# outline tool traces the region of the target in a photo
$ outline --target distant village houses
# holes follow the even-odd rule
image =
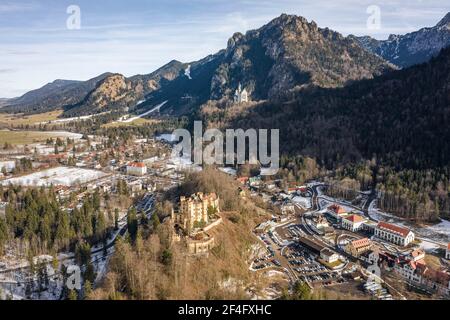
[[[147,174],[147,166],[142,162],[132,162],[128,164],[126,168],[126,171],[128,175],[138,176],[142,176],[146,174]]]

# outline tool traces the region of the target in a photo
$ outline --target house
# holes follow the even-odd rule
[[[372,249],[373,244],[371,240],[367,238],[361,238],[363,239],[354,240],[347,244],[348,245],[344,248],[346,252],[354,257],[358,257],[362,255],[364,253]]]
[[[422,278],[421,285],[431,291],[440,295],[446,296],[450,295],[450,275],[447,271],[431,269],[432,268],[426,268],[422,274]]]
[[[415,262],[422,260],[425,258],[425,252],[421,249],[414,249],[410,254],[410,259]]]
[[[379,222],[375,230],[375,236],[383,240],[402,246],[406,246],[414,241],[415,237],[414,233],[410,229],[384,222]]]
[[[126,168],[126,171],[128,175],[138,176],[142,176],[146,174],[147,173],[147,169],[146,165],[142,162],[132,162],[128,164]]]
[[[416,285],[420,285],[422,280],[422,275],[427,267],[425,261],[422,259],[417,261],[409,260],[405,260],[397,261],[394,267],[394,271],[401,276],[407,281]]]
[[[331,216],[339,221],[343,218],[341,217],[347,216],[348,214],[345,209],[340,206],[336,204],[332,204],[334,205],[329,206],[327,212]]]
[[[327,263],[331,264],[337,262],[339,259],[339,255],[335,252],[330,249],[326,248],[325,248],[320,251],[320,258]]]
[[[375,234],[375,230],[378,224],[375,222],[368,220],[366,220],[363,224],[362,226],[362,230],[370,234]]]
[[[359,215],[354,214],[349,216],[343,217],[343,218],[341,223],[343,228],[348,230],[354,232],[361,230],[363,227],[364,222],[368,221],[363,217]]]
[[[450,260],[450,243],[449,243],[446,250],[446,255],[445,258]]]

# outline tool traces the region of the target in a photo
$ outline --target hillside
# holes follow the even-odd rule
[[[345,37],[327,28],[323,29],[301,17],[284,14],[259,29],[249,31],[245,34],[236,33],[229,39],[227,48],[196,62],[184,63],[173,61],[152,73],[126,78],[122,75],[108,73],[84,82],[77,81],[59,80],[10,101],[3,111],[19,113],[37,113],[63,109],[65,118],[127,108],[131,111],[141,112],[166,100],[169,102],[163,111],[174,114],[188,114],[209,100],[220,100],[229,104],[239,83],[248,91],[252,100],[257,101],[276,98],[281,94],[306,86],[335,87],[343,86],[352,81],[369,78],[393,70],[393,66],[362,48],[355,39]]]
[[[249,93],[252,100],[256,101],[274,98],[291,90],[310,85],[325,87],[340,87],[354,80],[369,78],[394,69],[393,67],[380,58],[367,52],[353,39],[347,38],[332,30],[319,28],[314,21],[309,22],[303,17],[284,14],[259,29],[249,31],[244,35],[238,32],[230,38],[226,49],[197,62],[191,64],[191,80],[186,76],[180,77],[168,85],[149,95],[147,102],[142,107],[159,103],[168,100],[166,111],[176,114],[186,114],[192,109],[210,100],[222,100],[226,103],[232,101],[234,93],[240,83]]]
[[[119,243],[111,262],[109,271],[104,282],[89,298],[94,299],[142,299],[146,300],[161,299],[165,300],[184,299],[242,299],[249,298],[249,289],[258,290],[264,289],[268,280],[249,270],[248,265],[254,245],[258,242],[252,232],[253,228],[267,217],[257,215],[259,210],[251,204],[240,200],[237,194],[237,186],[235,181],[224,173],[209,168],[203,172],[191,174],[172,201],[179,201],[179,193],[188,194],[201,190],[207,192],[217,192],[222,200],[221,205],[224,210],[232,208],[240,213],[222,213],[223,223],[209,232],[215,237],[216,245],[207,257],[189,255],[183,242],[170,242],[173,227],[168,220],[149,230],[142,226],[139,227],[142,238],[133,245],[124,241]],[[156,211],[161,218],[169,213],[157,208]]]
[[[148,93],[159,88],[179,75],[184,65],[176,60],[171,62],[152,73],[145,75],[139,75],[129,78],[119,74],[106,73],[87,81],[57,80],[44,86],[39,89],[31,91],[16,99],[11,99],[6,102],[6,106],[2,110],[3,112],[32,114],[33,113],[41,113],[60,109],[64,110],[63,117],[68,117],[79,116],[98,113],[108,111],[129,108],[133,108],[139,101],[143,100]]]
[[[8,105],[1,109],[3,112],[26,113],[30,114],[37,113],[41,113],[63,108],[68,105],[72,105],[77,104],[85,98],[91,91],[95,89],[100,82],[111,74],[106,73],[87,81],[57,80],[42,87],[42,88],[31,91],[18,98],[12,99],[8,101]]]
[[[433,27],[423,28],[417,31],[403,35],[390,35],[387,40],[377,40],[368,36],[362,37],[355,37],[366,49],[378,55],[396,65],[400,67],[407,67],[430,60],[430,58],[438,54],[441,49],[450,45],[450,11],[444,18]]]
[[[314,88],[292,95],[290,101],[266,102],[252,108],[238,111],[233,108],[220,112],[222,120],[229,119],[225,126],[251,128],[280,128],[281,150],[287,154],[300,154],[312,156],[331,167],[339,163],[369,159],[376,155],[380,161],[390,164],[398,168],[428,168],[441,167],[450,165],[450,130],[447,124],[450,118],[450,47],[428,63],[391,73],[374,79],[357,82],[347,87],[334,89]],[[213,121],[218,118],[215,114],[203,113],[206,120]]]

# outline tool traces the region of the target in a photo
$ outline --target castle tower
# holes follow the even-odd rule
[[[247,90],[244,88],[243,90],[241,83],[239,83],[238,88],[235,92],[234,98],[234,102],[238,104],[241,103],[250,101],[249,100],[249,96]]]

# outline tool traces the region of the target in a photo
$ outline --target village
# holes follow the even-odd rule
[[[425,237],[418,237],[413,230],[399,223],[391,223],[380,219],[381,215],[376,208],[376,198],[371,198],[369,193],[362,194],[356,205],[349,202],[329,197],[324,192],[326,185],[319,182],[312,182],[302,186],[295,186],[280,191],[273,182],[268,183],[258,180],[241,178],[242,183],[247,186],[252,193],[260,193],[270,202],[280,207],[281,214],[258,226],[254,231],[261,241],[261,245],[267,248],[267,253],[254,260],[252,268],[256,271],[277,267],[284,270],[291,282],[300,280],[307,283],[313,289],[331,288],[357,299],[403,300],[410,299],[442,298],[447,299],[450,293],[450,244],[435,241]]]
[[[290,286],[301,280],[313,290],[327,290],[349,294],[358,299],[383,299],[449,298],[450,290],[450,244],[417,235],[413,229],[388,219],[381,219],[382,215],[376,208],[376,198],[370,192],[361,194],[352,202],[332,198],[326,194],[327,185],[316,181],[307,182],[303,185],[285,187],[282,181],[269,179],[260,175],[238,177],[235,167],[218,168],[234,178],[240,185],[239,192],[242,199],[258,198],[275,208],[270,219],[255,227],[254,236],[261,250],[248,265],[252,272],[274,271],[282,274]],[[46,143],[39,143],[2,149],[0,165],[2,174],[1,187],[19,186],[25,188],[39,187],[52,188],[63,210],[70,212],[83,206],[86,199],[96,193],[107,196],[114,203],[117,214],[114,230],[109,233],[107,241],[91,247],[91,257],[98,283],[107,270],[108,260],[113,254],[116,239],[127,235],[127,217],[131,206],[151,219],[156,204],[164,192],[181,184],[189,172],[201,171],[202,168],[183,158],[174,158],[171,154],[172,142],[167,135],[144,139],[134,139],[130,144],[119,146],[109,145],[106,137],[80,136],[69,138],[48,139]],[[197,192],[177,200],[169,217],[173,232],[172,242],[184,243],[188,254],[205,258],[217,244],[211,232],[223,222],[219,195]],[[37,276],[30,279],[27,270],[31,263],[12,244],[0,260],[0,282],[4,298],[21,299],[25,298],[60,299],[65,279],[60,272],[61,265],[66,269],[76,264],[74,252],[60,252],[55,256],[59,264],[54,264],[55,257],[44,255],[33,258],[38,262],[45,262],[50,281],[45,294],[39,292],[26,296],[26,283],[38,281]],[[0,205],[0,218],[4,217],[8,202]],[[123,193],[126,188],[126,201],[113,201]],[[101,207],[106,211],[110,210],[106,202]]]
[[[182,159],[170,159],[170,146],[156,139],[136,139],[125,145],[107,147],[107,138],[94,136],[70,135],[65,134],[55,138],[49,138],[46,142],[12,146],[5,146],[0,152],[0,168],[2,175],[0,186],[3,190],[10,188],[48,188],[52,190],[63,211],[68,213],[83,209],[84,204],[95,194],[103,199],[100,204],[110,226],[107,240],[92,246],[91,250],[92,254],[91,258],[95,269],[96,281],[100,281],[105,273],[108,260],[114,252],[114,243],[118,237],[127,235],[127,218],[130,208],[135,207],[150,218],[154,210],[156,194],[180,184],[186,170],[198,170],[198,168],[188,168]],[[37,282],[36,277],[29,277],[28,272],[30,262],[23,249],[19,247],[17,241],[11,240],[6,245],[4,253],[0,258],[0,285],[3,289],[1,298],[21,299],[25,297],[26,284]],[[44,294],[29,295],[28,298],[56,299],[60,297],[64,280],[60,273],[62,265],[66,269],[75,265],[74,252],[59,252],[56,256],[43,255],[34,257],[34,263],[46,263],[46,273],[54,284],[48,286],[53,288]],[[0,219],[6,219],[8,202],[0,202]],[[58,260],[58,267],[50,262]]]

